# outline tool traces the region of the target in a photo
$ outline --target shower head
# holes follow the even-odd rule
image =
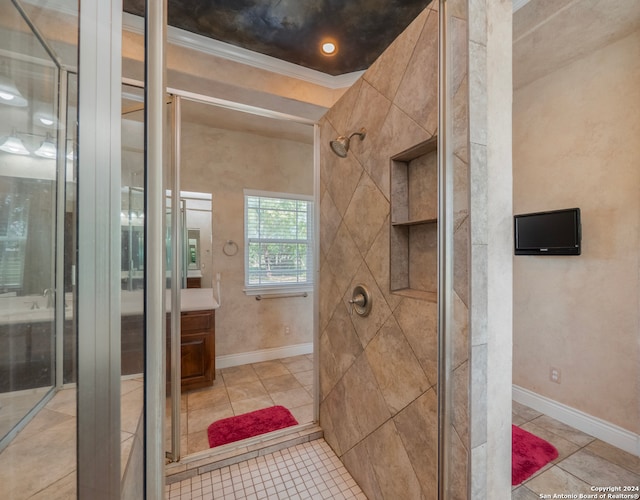
[[[354,135],[358,135],[361,141],[365,139],[366,133],[365,128],[361,128],[359,132],[354,132],[348,136],[339,136],[337,139],[330,141],[330,145],[333,152],[338,156],[342,158],[346,158],[349,148],[350,140]]]

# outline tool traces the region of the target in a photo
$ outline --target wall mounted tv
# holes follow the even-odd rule
[[[514,215],[515,255],[581,255],[581,224],[579,207],[560,210]]]

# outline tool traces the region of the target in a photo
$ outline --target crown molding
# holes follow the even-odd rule
[[[361,71],[335,76],[307,68],[272,57],[212,39],[171,26],[167,30],[167,41],[173,45],[190,49],[243,64],[332,89],[339,89],[351,86],[365,71]],[[144,18],[127,13],[123,14],[123,29],[136,34],[144,35]]]

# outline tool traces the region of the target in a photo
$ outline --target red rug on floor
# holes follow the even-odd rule
[[[282,406],[274,406],[255,411],[219,420],[211,424],[208,428],[208,439],[211,448],[273,431],[291,426],[299,424],[288,409]]]
[[[558,457],[558,452],[556,448],[548,442],[536,436],[517,426],[512,425],[512,485],[520,484],[548,463]]]

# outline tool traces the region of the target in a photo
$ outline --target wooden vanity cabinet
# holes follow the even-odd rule
[[[181,390],[186,391],[213,385],[215,374],[215,310],[207,310],[205,311],[190,311],[181,313]],[[170,315],[167,319],[167,378],[170,378]],[[167,380],[168,385],[171,380]]]

